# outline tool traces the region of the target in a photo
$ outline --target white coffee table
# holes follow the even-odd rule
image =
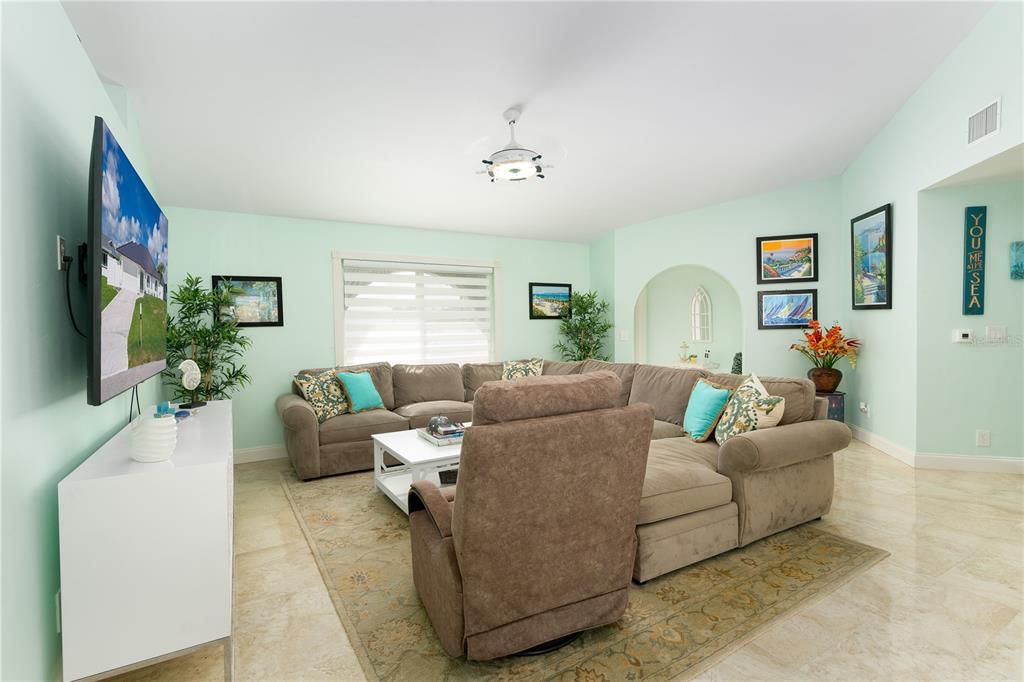
[[[409,430],[372,435],[374,450],[374,486],[389,497],[402,511],[408,514],[408,492],[412,483],[419,480],[430,480],[440,485],[439,472],[457,469],[461,450],[461,444],[442,446],[436,446],[426,441],[417,434],[416,430]],[[384,461],[384,454],[388,454],[401,463],[393,466],[387,466]]]

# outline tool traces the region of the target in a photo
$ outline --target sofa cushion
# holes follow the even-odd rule
[[[299,371],[300,373],[313,374],[324,372],[330,370],[335,373],[340,372],[356,373],[365,371],[369,373],[377,390],[381,397],[385,408],[390,410],[394,408],[395,402],[391,365],[386,362],[377,362],[331,368],[305,369]]]
[[[528,359],[507,361],[503,363],[502,380],[513,380],[533,376],[541,376],[544,362],[543,358],[532,358]]]
[[[415,403],[444,400],[461,402],[465,399],[460,366],[456,363],[445,363],[443,364],[427,364],[409,365],[397,364],[393,366],[393,375],[395,398],[395,405],[399,407]]]
[[[759,377],[763,385],[770,395],[783,397],[786,401],[785,410],[779,425],[783,425],[812,420],[815,412],[815,393],[814,384],[807,378],[797,378]],[[709,377],[712,382],[733,388],[737,388],[748,379],[748,375],[714,374]]]
[[[755,374],[751,374],[750,378],[734,391],[715,430],[715,439],[721,446],[729,439],[742,433],[774,427],[779,423],[785,413],[785,397],[770,395]]]
[[[484,382],[501,380],[503,366],[503,362],[490,362],[488,363],[468,363],[463,365],[461,369],[463,387],[465,392],[465,401],[472,401],[476,391]]]
[[[583,362],[579,361],[571,361],[545,360],[542,370],[542,375],[569,375],[581,373]]]
[[[441,400],[415,403],[396,408],[395,413],[409,420],[409,428],[424,428],[432,417],[444,415],[453,421],[468,422],[472,420],[473,404],[468,402]]]
[[[383,401],[368,372],[363,371],[358,373],[338,372],[336,376],[342,387],[349,411],[354,413],[383,408]]]
[[[676,424],[655,419],[651,438],[654,440],[666,438],[673,438],[682,437],[684,434],[682,427]]]
[[[293,385],[298,387],[301,395],[313,409],[319,423],[323,422],[332,417],[349,412],[349,406],[341,384],[332,369],[315,375],[299,373],[293,379]]]
[[[682,369],[640,364],[636,368],[629,398],[629,404],[646,403],[655,407],[655,419],[681,426],[689,397],[697,380],[709,375],[703,369]]]
[[[409,422],[406,418],[384,409],[377,409],[363,412],[345,414],[330,418],[321,425],[319,431],[319,443],[323,445],[337,443],[345,443],[369,440],[373,434],[408,430]]]
[[[716,385],[703,378],[698,380],[688,402],[683,422],[684,431],[695,441],[700,442],[706,441],[713,435],[715,427],[721,416],[733,392],[732,388]]]
[[[617,376],[610,372],[598,372],[586,375],[529,377],[513,381],[489,382],[478,390],[473,404],[475,426],[613,408],[619,395],[621,383]]]
[[[715,470],[718,447],[713,442],[695,443],[685,438],[670,438],[652,441],[649,452],[637,524],[646,524],[730,503],[732,496],[732,485],[730,479]]]
[[[610,371],[616,374],[622,382],[622,388],[619,400],[615,406],[624,406],[628,404],[635,372],[637,365],[632,363],[613,363],[590,359],[583,361],[581,371],[583,373],[587,373],[599,371]]]

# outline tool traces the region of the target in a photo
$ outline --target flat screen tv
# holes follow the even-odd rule
[[[88,377],[88,403],[98,405],[162,371],[166,366],[168,242],[168,221],[102,118],[96,116],[90,167],[89,192],[89,232],[87,262],[91,325]]]

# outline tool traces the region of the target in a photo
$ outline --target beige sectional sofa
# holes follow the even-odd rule
[[[544,361],[543,375],[560,375],[609,370],[622,382],[617,405],[650,404],[654,409],[654,421],[636,531],[637,545],[633,579],[642,582],[676,569],[822,516],[830,509],[833,491],[833,453],[846,447],[852,435],[844,424],[825,419],[825,401],[816,397],[810,380],[760,377],[770,394],[786,397],[785,414],[779,426],[735,436],[720,447],[713,439],[699,444],[683,435],[682,421],[692,387],[701,376],[720,384],[739,386],[744,376],[628,363],[609,363],[591,360],[575,363]],[[500,380],[502,363],[427,365],[394,365],[375,363],[345,369],[370,373],[387,409],[337,416],[319,425],[311,407],[295,392],[280,397],[276,403],[284,425],[288,454],[299,477],[305,479],[372,468],[372,434],[421,427],[437,413],[468,422],[472,418],[473,393],[487,381]]]

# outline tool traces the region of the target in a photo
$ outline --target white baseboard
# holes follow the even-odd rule
[[[240,464],[277,459],[288,457],[284,444],[278,445],[262,446],[250,448],[234,449],[234,464]]]
[[[926,469],[934,469],[959,471],[1024,474],[1024,459],[1019,458],[945,454],[937,453],[917,453],[915,460],[915,468]]]
[[[849,425],[854,437],[858,440],[887,454],[901,462],[911,467],[915,467],[915,451],[895,443],[883,437],[856,426]]]
[[[924,469],[975,472],[1024,474],[1024,459],[1018,458],[917,452],[893,442],[883,437],[856,426],[849,426],[855,438],[913,468]]]

